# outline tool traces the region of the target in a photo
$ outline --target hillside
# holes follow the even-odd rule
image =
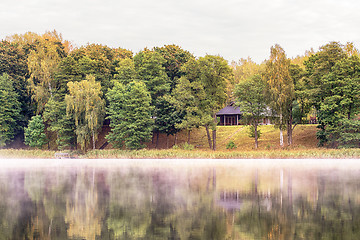
[[[233,141],[237,147],[237,150],[250,150],[254,149],[254,139],[248,136],[248,127],[243,125],[239,126],[221,126],[217,127],[217,150],[225,150],[228,142]],[[317,132],[316,125],[297,125],[293,133],[293,148],[317,148],[316,130]],[[279,148],[279,130],[275,129],[273,125],[264,125],[259,128],[261,132],[261,136],[259,140],[259,150],[275,149]],[[198,149],[209,149],[205,128],[200,128],[192,131],[190,143]],[[177,143],[181,145],[187,141],[187,131],[183,131],[179,133],[178,132]],[[158,149],[166,149],[166,135],[160,134],[159,136]],[[148,148],[154,149],[156,145],[156,135],[153,142],[148,144]],[[169,147],[174,146],[174,136],[169,136]],[[284,142],[287,143],[287,137],[285,132],[284,135]]]

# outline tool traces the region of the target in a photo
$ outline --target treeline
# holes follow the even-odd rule
[[[187,130],[189,143],[191,130],[202,126],[206,128],[209,148],[216,150],[216,113],[227,104],[233,103],[240,106],[245,120],[253,125],[255,140],[257,148],[257,126],[261,118],[270,112],[281,131],[280,143],[282,146],[282,130],[286,130],[289,146],[292,142],[292,132],[296,124],[305,122],[309,112],[315,111],[319,125],[319,144],[333,147],[344,146],[359,147],[359,121],[357,117],[359,110],[359,85],[360,62],[357,51],[352,44],[342,45],[334,41],[321,47],[318,52],[311,51],[300,57],[288,60],[283,49],[278,45],[272,46],[269,60],[259,65],[248,59],[242,59],[237,63],[229,64],[223,57],[208,55],[197,58],[189,52],[176,45],[168,45],[143,50],[135,54],[128,50],[95,44],[90,44],[77,48],[55,31],[41,35],[30,33],[8,37],[0,43],[0,147],[8,146],[15,137],[24,136],[24,142],[33,147],[41,147],[50,139],[56,139],[57,149],[75,148],[79,146],[83,149],[94,148],[97,137],[105,120],[110,121],[111,133],[105,138],[116,147],[125,147],[129,149],[139,149],[154,136],[155,142],[160,132],[170,136],[182,130]]]

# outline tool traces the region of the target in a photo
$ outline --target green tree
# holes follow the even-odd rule
[[[169,147],[169,136],[177,134],[180,130],[180,129],[176,127],[176,125],[181,123],[184,116],[184,112],[182,111],[177,111],[175,105],[171,103],[171,99],[170,101],[169,98],[170,96],[165,96],[163,97],[158,99],[157,102],[156,106],[155,115],[157,116],[155,120],[155,125],[158,128],[159,132],[165,133],[167,138],[166,139],[166,145],[168,149]],[[156,143],[156,148],[158,144],[158,134],[157,136]]]
[[[25,144],[30,146],[31,147],[40,148],[47,143],[45,132],[45,126],[42,119],[41,115],[35,115],[37,116],[33,116],[29,122],[28,126],[29,127],[25,128],[25,134],[24,132],[25,138]]]
[[[177,115],[184,116],[180,123],[175,124],[176,129],[186,129],[188,132],[188,136],[187,143],[190,144],[190,134],[192,129],[212,123],[212,117],[202,110],[205,108],[207,100],[206,99],[206,94],[203,86],[199,79],[191,79],[194,81],[190,81],[187,77],[182,76],[179,80],[179,82],[176,86],[169,101],[176,107]],[[211,149],[211,139],[209,143]]]
[[[355,117],[360,111],[360,59],[356,56],[351,56],[353,57],[343,59],[337,62],[329,74],[328,74],[322,78],[324,88],[327,93],[323,101],[320,105],[320,108],[318,112],[321,122],[325,127],[321,129],[318,136],[323,137],[323,140],[327,141],[334,147],[339,144],[339,138],[341,138],[341,133],[347,132],[346,126],[353,128],[351,121],[355,121]]]
[[[360,148],[360,120],[358,119],[348,120],[350,119],[341,119],[339,123],[338,129],[339,133],[339,138],[337,139],[339,142],[341,147],[354,148]]]
[[[108,89],[112,87],[112,80],[117,73],[116,69],[119,65],[122,59],[128,58],[132,59],[132,52],[124,49],[118,48],[112,48],[99,44],[89,44],[73,51],[68,55],[72,58],[67,62],[66,62],[63,74],[70,73],[69,77],[73,79],[67,81],[79,81],[84,78],[88,75],[93,75],[95,78],[95,80],[101,83],[102,90],[104,97],[108,90]]]
[[[114,87],[106,94],[109,102],[109,106],[107,109],[108,117],[110,121],[111,132],[106,137],[115,147],[122,147],[124,142],[127,149],[140,149],[146,147],[143,143],[150,140],[154,121],[151,117],[151,113],[153,109],[151,105],[151,98],[144,82],[134,81],[125,86],[122,83],[114,82]]]
[[[2,74],[0,77],[0,147],[2,147],[11,140],[19,129],[18,123],[21,117],[21,104],[18,99],[18,95],[16,92],[12,81],[7,74]]]
[[[29,76],[27,62],[27,55],[24,48],[22,48],[19,44],[6,41],[0,41],[0,76],[4,73],[8,74],[13,83],[14,88],[18,95],[18,98],[21,104],[21,113],[22,117],[19,119],[18,123],[22,128],[26,125],[32,114],[31,103],[31,99],[30,95],[28,91],[28,85],[26,80]],[[20,130],[23,131],[23,129]]]
[[[139,80],[144,82],[150,94],[152,100],[150,105],[154,106],[152,116],[155,119],[164,117],[155,115],[157,114],[164,113],[157,110],[161,107],[156,105],[160,102],[157,100],[169,93],[170,89],[170,82],[169,78],[166,73],[164,65],[166,61],[162,55],[158,52],[145,49],[134,56],[134,60],[135,66]],[[159,134],[161,126],[158,126],[155,121],[154,133]]]
[[[312,56],[305,62],[306,72],[305,79],[309,98],[311,103],[315,108],[317,112],[317,119],[319,123],[318,128],[317,137],[319,140],[319,145],[325,145],[326,143],[334,147],[338,146],[340,134],[344,127],[349,125],[341,123],[346,119],[353,121],[355,116],[359,111],[359,59],[356,55],[352,46],[348,44],[344,46],[337,42],[331,42],[319,48],[321,50]]]
[[[266,89],[266,85],[262,80],[260,75],[255,75],[247,80],[243,81],[236,85],[235,95],[236,97],[236,104],[239,106],[244,118],[249,123],[253,126],[254,130],[255,145],[255,149],[258,148],[258,125],[261,119],[265,117],[267,110],[265,94]]]
[[[165,59],[161,55],[160,53],[146,49],[136,54],[134,58],[135,68],[138,74],[140,80],[144,82],[151,96],[152,100],[152,105],[155,105],[156,99],[163,96],[169,92],[170,86],[169,79],[165,71],[163,64],[165,63]]]
[[[67,106],[66,110],[67,114],[72,114],[75,120],[77,140],[83,150],[86,150],[86,143],[91,137],[92,141],[92,148],[95,149],[95,141],[97,141],[98,131],[101,127],[103,123],[104,116],[105,110],[105,102],[102,98],[101,85],[100,83],[95,81],[95,77],[91,75],[87,75],[86,80],[82,80],[81,82],[68,82],[69,93],[65,97],[66,104]]]
[[[170,92],[174,89],[177,83],[177,81],[180,77],[185,75],[185,73],[182,69],[182,66],[187,63],[190,59],[194,59],[194,56],[188,51],[184,50],[180,47],[176,45],[166,45],[162,47],[156,47],[155,46],[154,51],[158,52],[162,55],[165,60],[163,64],[166,73],[169,78],[170,82]]]
[[[213,117],[212,134],[212,149],[216,151],[216,129],[217,121],[216,114],[220,109],[224,107],[227,99],[227,83],[233,81],[233,75],[232,70],[228,64],[226,60],[219,56],[206,55],[205,57],[201,57],[198,61],[200,72],[200,80],[203,86],[205,91],[208,104],[203,111]]]
[[[44,120],[48,126],[48,130],[56,133],[56,142],[58,149],[72,148],[76,146],[76,134],[75,132],[76,128],[74,119],[72,115],[66,114],[66,104],[65,100],[61,100],[61,98],[53,96],[55,97],[50,98],[45,107],[43,115]]]
[[[313,106],[319,111],[320,105],[324,98],[327,94],[327,90],[324,86],[323,77],[331,72],[332,67],[340,60],[346,58],[346,54],[341,44],[337,42],[331,42],[321,47],[320,46],[320,51],[313,55],[304,63],[305,65],[307,86],[309,94],[309,97]]]
[[[284,123],[287,121],[284,117],[289,110],[289,106],[291,108],[294,97],[294,85],[290,73],[289,69],[290,65],[290,60],[286,56],[285,51],[277,44],[270,48],[271,52],[269,60],[266,63],[266,68],[264,76],[267,82],[268,88],[268,94],[271,108],[276,111],[279,116],[280,142],[280,146],[283,147],[283,133]]]
[[[127,58],[119,60],[118,67],[116,67],[116,72],[118,73],[114,75],[114,79],[120,82],[125,85],[139,78],[136,71],[135,66],[133,59]]]

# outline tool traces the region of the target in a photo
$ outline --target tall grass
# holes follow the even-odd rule
[[[141,150],[137,151],[119,150],[93,150],[86,153],[82,158],[148,158],[152,159],[171,158],[193,158],[198,159],[202,158],[217,159],[234,159],[267,158],[339,158],[360,158],[360,149],[301,149],[293,150],[295,149],[271,150],[249,151],[239,151],[235,150],[223,151],[211,151],[195,150],[191,151],[187,150],[170,149],[168,150]]]
[[[182,159],[186,159],[190,158],[197,159],[249,159],[254,158],[258,159],[263,158],[268,158],[272,159],[277,158],[291,158],[295,159],[308,158],[360,158],[360,149],[332,149],[316,148],[314,149],[290,149],[256,150],[243,151],[241,150],[222,150],[218,151],[204,150],[187,150],[179,149],[157,150],[140,150],[136,151],[112,149],[108,150],[92,150],[82,155],[75,155],[79,158],[90,158],[92,159],[96,158],[105,159],[113,158],[114,159],[119,158],[142,159],[140,158],[159,159],[169,158],[173,159],[177,158]],[[0,151],[0,158],[54,158],[55,151],[35,150],[26,150],[4,149]]]
[[[1,150],[0,151],[0,158],[54,158],[55,152],[56,151],[38,150],[33,150],[13,149],[3,149]]]

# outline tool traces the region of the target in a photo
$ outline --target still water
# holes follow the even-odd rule
[[[223,160],[43,160],[14,160],[0,159],[0,239],[90,239],[258,239],[360,239],[360,160]]]

